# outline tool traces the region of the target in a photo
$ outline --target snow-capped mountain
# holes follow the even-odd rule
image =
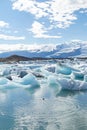
[[[50,44],[46,45],[45,43],[45,45],[39,44],[40,45],[35,44],[31,45],[25,44],[27,45],[21,44],[11,45],[7,46],[3,45],[0,47],[0,58],[8,57],[12,55],[16,55],[28,57],[30,58],[35,57],[50,58],[60,58],[75,57],[87,57],[87,42],[69,42],[71,43],[58,44],[54,45],[56,44]]]

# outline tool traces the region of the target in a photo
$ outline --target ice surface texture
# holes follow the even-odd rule
[[[16,65],[14,64],[11,65],[7,64],[1,64],[0,74],[0,89],[5,88],[13,88],[18,87],[29,88],[33,89],[33,90],[38,88],[39,87],[41,88],[45,86],[47,89],[49,88],[53,90],[58,92],[62,90],[62,89],[71,90],[83,90],[87,89],[87,70],[86,61],[80,61],[76,62],[76,60],[74,61],[69,60],[65,61],[64,60],[62,61],[58,61],[53,63],[53,60],[52,63],[47,61],[40,61],[40,63],[38,62],[33,62],[29,64],[27,63],[28,64],[21,63]],[[36,66],[38,67],[31,67],[33,66],[37,65]]]

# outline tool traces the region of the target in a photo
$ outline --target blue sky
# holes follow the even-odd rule
[[[87,0],[41,0],[1,0],[0,3],[0,44],[47,44],[54,43],[52,44],[62,43],[68,41],[76,40],[87,41]]]

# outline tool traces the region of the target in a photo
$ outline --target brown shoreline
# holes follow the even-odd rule
[[[17,55],[13,55],[8,57],[2,58],[0,58],[0,62],[10,62],[15,61],[13,62],[25,61],[29,61],[34,60],[32,61],[39,60],[62,60],[67,59],[72,60],[76,59],[85,60],[87,59],[87,57],[75,57],[61,58],[50,58],[36,57],[30,58],[22,56]]]

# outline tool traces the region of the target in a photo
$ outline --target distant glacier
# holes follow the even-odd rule
[[[31,48],[31,46],[27,44],[27,45],[22,44],[18,45],[18,48],[11,48],[14,46],[10,45],[12,46],[8,48],[8,49],[7,51],[5,47],[5,51],[2,51],[0,48],[0,58],[8,57],[12,55],[17,55],[21,56],[30,57],[30,58],[34,57],[38,58],[36,57],[49,58],[61,58],[76,57],[86,57],[87,55],[87,44],[84,42],[69,42],[71,43],[55,44],[47,44],[49,45],[45,44],[44,45],[42,44],[37,45],[35,44],[36,45],[33,44]]]

